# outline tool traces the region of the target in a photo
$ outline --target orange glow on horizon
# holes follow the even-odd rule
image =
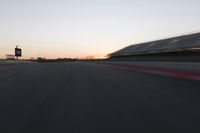
[[[88,55],[90,56],[85,56],[78,58],[81,59],[106,59],[107,57],[107,55]]]

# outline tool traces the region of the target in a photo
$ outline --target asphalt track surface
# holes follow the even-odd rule
[[[79,62],[73,62],[71,63],[30,63],[18,65],[4,66],[0,66],[0,132],[3,133],[130,133],[147,133],[151,132],[168,133],[199,132],[200,116],[200,81],[166,76],[139,72],[131,70],[98,64]]]

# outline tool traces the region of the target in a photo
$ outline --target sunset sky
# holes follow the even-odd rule
[[[0,58],[5,58],[5,54],[13,54],[14,46],[19,45],[23,50],[23,58],[40,57],[50,58],[67,57],[78,57],[80,58],[89,56],[102,57],[121,48],[129,45],[162,38],[175,36],[181,34],[193,32],[200,32],[200,0],[0,0]]]

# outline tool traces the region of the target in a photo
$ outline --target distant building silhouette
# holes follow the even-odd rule
[[[6,59],[11,60],[15,60],[15,55],[9,54],[7,54],[6,57]]]

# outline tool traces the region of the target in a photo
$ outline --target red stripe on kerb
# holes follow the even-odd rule
[[[161,75],[176,77],[181,78],[196,80],[200,80],[200,73],[197,73],[185,71],[172,69],[160,68],[146,67],[142,66],[128,65],[118,64],[102,63],[93,63],[91,64],[96,64],[106,66],[111,66],[116,68],[125,69],[137,71],[141,72],[150,73]]]

